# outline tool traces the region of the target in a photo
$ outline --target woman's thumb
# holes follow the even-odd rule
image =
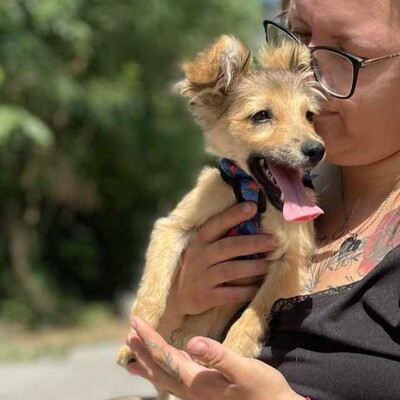
[[[220,371],[230,382],[234,383],[243,367],[243,362],[246,360],[214,340],[202,337],[194,337],[188,342],[186,348],[187,352],[195,358],[204,363],[209,367]]]

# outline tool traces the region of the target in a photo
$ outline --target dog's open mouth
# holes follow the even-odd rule
[[[314,219],[324,212],[307,197],[302,181],[302,172],[298,169],[278,165],[269,161],[264,156],[255,155],[250,158],[248,163],[251,172],[256,181],[262,188],[270,203],[277,209],[283,212],[284,219],[288,221],[305,221]]]

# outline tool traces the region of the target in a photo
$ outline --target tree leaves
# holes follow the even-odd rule
[[[20,107],[9,105],[0,105],[0,146],[4,146],[15,139],[18,134],[23,136],[31,141],[33,145],[38,147],[47,148],[53,144],[54,140],[54,134],[46,124],[38,118],[33,115],[28,111]],[[19,151],[15,147],[10,150]],[[19,141],[20,143],[23,139],[21,137]]]
[[[186,104],[168,90],[182,75],[180,63],[193,55],[221,33],[233,34],[248,42],[262,39],[263,8],[260,0],[0,0],[0,242],[5,244],[0,256],[0,298],[24,302],[24,308],[29,306],[29,282],[39,282],[45,298],[55,302],[48,309],[61,309],[69,301],[112,300],[120,290],[130,290],[140,271],[149,232],[155,217],[168,212],[191,185],[205,160],[201,133],[186,110]],[[17,224],[30,232],[33,245],[24,247],[22,259],[10,253],[10,229]],[[17,258],[24,267],[24,283],[14,274]],[[47,311],[45,306],[40,315],[37,302],[34,311],[41,318]],[[23,292],[14,296],[10,286]]]

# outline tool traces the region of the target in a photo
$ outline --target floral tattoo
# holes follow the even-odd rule
[[[311,267],[311,278],[305,289],[311,292],[321,280],[326,271],[337,271],[340,269],[346,269],[351,271],[350,267],[354,263],[358,263],[357,276],[355,279],[351,274],[345,276],[346,280],[351,283],[368,274],[383,258],[387,253],[395,247],[400,244],[400,207],[388,212],[382,219],[374,231],[371,235],[360,239],[360,242],[355,250],[350,248],[345,249],[333,248],[328,248],[316,253],[312,260]],[[332,238],[325,236],[317,238],[321,246],[324,242],[335,241],[340,238],[346,236],[347,233],[344,224],[337,229]]]

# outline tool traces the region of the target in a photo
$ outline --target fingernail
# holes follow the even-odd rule
[[[252,208],[250,203],[249,202],[245,202],[243,206],[242,205],[242,210],[246,213],[250,213]]]
[[[207,351],[208,349],[208,345],[205,343],[201,341],[198,341],[191,345],[190,352],[195,355],[200,355],[200,356],[204,355]]]
[[[267,234],[265,234],[265,235],[262,239],[263,242],[268,244],[269,245],[274,246],[278,245],[278,241],[277,240],[274,236]]]
[[[137,322],[133,319],[131,319],[130,322],[132,327],[136,330],[137,328]]]
[[[135,335],[131,333],[129,334],[128,335],[127,342],[129,343],[128,346],[129,346],[134,336]]]

